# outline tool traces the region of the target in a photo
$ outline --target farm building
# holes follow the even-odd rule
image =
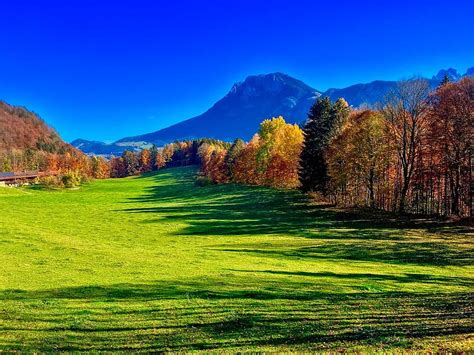
[[[26,172],[0,172],[0,185],[6,186],[7,185],[21,185],[27,183],[33,182],[37,178],[46,174],[36,171],[28,171]]]

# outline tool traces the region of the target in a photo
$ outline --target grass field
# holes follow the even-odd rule
[[[229,185],[198,187],[194,185],[195,168],[176,168],[141,177],[95,181],[76,190],[58,191],[0,188],[0,350],[142,350],[146,351],[213,350],[395,350],[399,349],[474,350],[473,292],[474,280],[472,229],[416,220],[390,221],[388,217],[370,218],[309,204],[304,197],[295,192]]]

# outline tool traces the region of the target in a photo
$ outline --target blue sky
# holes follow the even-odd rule
[[[201,113],[226,94],[234,82],[243,80],[248,75],[280,71],[293,76],[320,90],[380,79],[398,79],[418,75],[432,76],[440,68],[455,67],[461,72],[474,65],[474,0],[430,1],[290,1],[226,0],[188,1],[112,1],[70,0],[66,1],[0,0],[2,19],[0,23],[0,99],[16,105],[23,105],[38,113],[68,141],[78,138],[112,141],[127,136],[150,132]]]

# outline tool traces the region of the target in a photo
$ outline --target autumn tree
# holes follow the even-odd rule
[[[91,156],[91,161],[92,177],[98,179],[102,179],[110,177],[110,165],[103,157],[93,156],[92,158]]]
[[[139,173],[140,171],[140,167],[139,160],[137,156],[134,152],[128,150],[123,152],[122,156],[123,162],[127,176],[135,175]]]
[[[166,144],[161,151],[161,153],[162,157],[166,164],[170,162],[171,162],[176,147],[177,146],[173,143],[169,144]]]
[[[110,161],[110,174],[112,178],[119,178],[127,176],[127,170],[126,166],[122,157],[112,157]]]
[[[260,128],[258,132],[260,139],[260,143],[257,156],[258,169],[262,175],[262,180],[266,186],[281,187],[293,188],[299,186],[298,172],[299,166],[299,162],[297,158],[301,153],[303,138],[303,133],[298,125],[287,124],[281,115],[280,117],[265,120],[260,124]]]
[[[245,146],[236,157],[233,164],[232,173],[232,180],[237,183],[246,184],[255,184],[257,185],[261,183],[261,174],[258,168],[257,161],[257,155],[261,142],[259,134],[255,134],[248,144],[245,145]]]
[[[427,138],[432,149],[432,155],[438,158],[434,163],[438,163],[436,169],[445,183],[443,194],[445,214],[461,215],[461,205],[467,206],[468,214],[472,217],[472,160],[474,136],[474,78],[466,78],[457,83],[448,82],[438,88],[430,97],[431,108],[429,119]]]
[[[218,183],[225,183],[229,181],[229,173],[227,168],[226,159],[227,150],[221,146],[207,143],[202,143],[198,150],[198,154],[201,160],[201,174],[205,176],[213,182]]]
[[[230,147],[227,152],[226,158],[225,161],[229,175],[229,178],[233,180],[234,172],[234,167],[235,163],[238,158],[242,153],[245,148],[246,144],[245,143],[242,139],[236,139]]]
[[[152,167],[151,154],[149,149],[142,149],[139,154],[139,160],[140,170],[142,173],[151,171]]]
[[[429,90],[428,82],[425,80],[418,79],[400,82],[396,90],[392,92],[383,110],[383,113],[391,133],[392,143],[398,152],[400,183],[398,201],[398,212],[405,212],[407,200],[407,196],[410,188],[415,167],[416,158],[420,151],[421,138],[426,127],[426,121],[428,109],[427,98]]]
[[[348,103],[344,98],[340,98],[333,104],[332,109],[333,121],[331,129],[329,133],[329,140],[338,135],[342,128],[345,124],[348,118],[351,111]]]
[[[166,161],[162,153],[158,151],[155,156],[154,161],[154,166],[153,164],[154,170],[158,170],[166,166]]]
[[[385,191],[383,185],[391,155],[390,148],[387,144],[387,133],[385,121],[380,113],[372,111],[353,112],[336,136],[331,141],[326,156],[333,194],[349,198],[349,204],[368,205],[373,208],[384,206],[377,202],[376,195],[377,191],[381,196]]]

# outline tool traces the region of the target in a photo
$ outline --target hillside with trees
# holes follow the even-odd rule
[[[82,153],[62,140],[55,130],[49,126],[36,114],[23,107],[12,106],[4,102],[0,102],[0,171],[51,170],[58,170],[59,161],[64,160],[66,156],[70,159],[82,156]]]
[[[0,151],[4,151],[16,149],[24,150],[29,149],[43,151],[50,153],[63,153],[71,149],[71,146],[63,142],[55,130],[50,127],[36,114],[23,107],[12,106],[0,100]]]
[[[74,187],[90,177],[103,178],[111,176],[109,164],[105,159],[98,157],[88,157],[79,150],[64,142],[55,130],[49,126],[36,114],[23,107],[16,107],[0,101],[0,172],[12,172],[17,173],[27,171],[36,171],[45,173],[42,182],[47,185],[59,187]]]

